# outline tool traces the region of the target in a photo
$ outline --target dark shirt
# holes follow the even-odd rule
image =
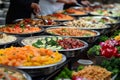
[[[65,4],[64,7],[64,9],[67,9],[74,6],[78,6],[74,4]],[[77,2],[81,4],[81,0],[77,0]]]
[[[31,3],[33,2],[38,3],[39,0],[10,0],[10,5],[7,13],[6,20],[6,24],[12,24],[14,20],[24,18],[30,18],[33,11],[32,12]]]

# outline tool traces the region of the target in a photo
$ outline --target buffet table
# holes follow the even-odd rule
[[[101,67],[96,67],[96,63],[105,68],[106,72],[107,73],[113,76],[117,73],[117,74],[119,78],[119,71],[114,72],[109,68],[103,65],[100,64],[102,63],[97,62],[96,57],[104,57],[103,61],[106,60],[108,61],[111,60],[113,56],[116,60],[120,58],[119,52],[120,40],[120,14],[119,10],[118,5],[115,4],[112,8],[108,6],[100,6],[83,7],[85,8],[78,7],[74,7],[67,10],[63,10],[63,12],[61,13],[57,13],[49,15],[43,17],[48,21],[47,24],[44,24],[44,21],[39,18],[42,18],[38,15],[37,19],[24,19],[16,20],[15,22],[16,24],[5,25],[1,25],[0,28],[0,52],[1,50],[0,56],[0,60],[1,60],[0,64],[8,66],[13,66],[20,70],[22,70],[27,73],[32,77],[32,80],[54,80],[61,72],[66,67],[71,71],[75,70],[76,71],[78,67],[82,65],[83,66],[85,67],[87,65],[77,63],[79,59],[85,59],[93,61],[91,65],[96,68],[101,69]],[[9,60],[13,60],[12,59],[16,59],[16,62],[14,60],[13,63],[9,63]],[[20,61],[24,63],[23,64],[19,64],[15,63]],[[109,55],[105,53],[107,53],[116,53],[114,54]],[[113,50],[104,50],[107,48],[111,49]],[[4,54],[8,57],[4,59]],[[15,55],[17,55],[20,60],[17,59]],[[102,58],[100,58],[99,62],[102,62]],[[74,75],[78,75],[77,71],[76,73],[77,74],[73,73]],[[12,55],[12,58],[8,56],[10,55],[8,54]],[[40,55],[36,54],[40,52]],[[47,63],[47,57],[49,61]],[[119,70],[118,66],[116,70]],[[115,13],[118,11],[117,15]],[[23,54],[22,51],[26,53]],[[72,78],[75,76],[71,76]],[[43,58],[46,57],[46,59]],[[64,12],[65,14],[62,13]]]

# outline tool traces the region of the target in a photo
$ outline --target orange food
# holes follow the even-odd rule
[[[54,13],[56,14],[46,15],[48,16],[43,16],[45,20],[46,19],[59,20],[73,20],[74,18],[68,15],[60,13]]]
[[[76,37],[85,36],[83,37],[91,36],[95,36],[96,34],[97,33],[87,30],[81,30],[77,28],[55,28],[51,29],[48,29],[47,32],[58,35],[67,36],[78,36]]]
[[[83,15],[87,13],[84,12],[76,9],[70,8],[65,11],[69,14],[76,14]]]
[[[40,48],[36,48],[32,46],[25,46],[23,47],[12,47],[4,49],[0,49],[0,64],[11,66],[40,66],[44,65],[53,64],[58,62],[61,61],[62,57],[62,55],[57,52],[54,52],[48,49]]]
[[[25,25],[21,26],[20,24],[17,24],[13,25],[8,25],[0,28],[0,31],[3,32],[10,33],[19,34],[30,33],[39,32],[41,29],[38,27],[32,27],[28,25]]]

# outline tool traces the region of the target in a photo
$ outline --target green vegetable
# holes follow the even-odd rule
[[[120,53],[120,46],[115,47],[118,49],[118,53]]]
[[[72,77],[72,72],[74,71],[69,70],[66,66],[60,73],[56,78],[55,76],[55,80],[66,79],[71,79]]]
[[[102,35],[98,40],[98,42],[103,42],[109,39],[110,38],[104,35]]]
[[[63,49],[60,45],[59,46],[57,40],[59,39],[56,37],[45,37],[47,38],[42,38],[38,40],[34,43],[32,45],[38,48],[44,48],[58,50]]]
[[[39,48],[41,48],[37,45],[39,44],[33,43],[32,46]]]
[[[41,40],[37,40],[36,44],[40,45],[44,45],[43,44]]]
[[[111,37],[111,38],[115,38],[114,37],[119,35],[120,34],[120,30],[116,30]]]
[[[22,33],[24,31],[25,25],[24,24],[20,24],[21,29],[22,27]]]
[[[79,71],[83,69],[84,67],[85,66],[81,65],[77,68],[77,71]]]
[[[88,55],[100,55],[100,48],[102,48],[98,45],[95,45],[87,51]]]
[[[113,58],[115,57],[111,58],[110,60],[104,60],[101,65],[103,67],[112,72],[112,75],[119,74],[120,72],[120,58]]]

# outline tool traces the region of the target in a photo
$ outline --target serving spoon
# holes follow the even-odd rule
[[[40,15],[38,14],[36,14],[36,17],[42,19],[43,22],[45,26],[47,23],[48,25],[48,21],[44,19],[40,11]]]

